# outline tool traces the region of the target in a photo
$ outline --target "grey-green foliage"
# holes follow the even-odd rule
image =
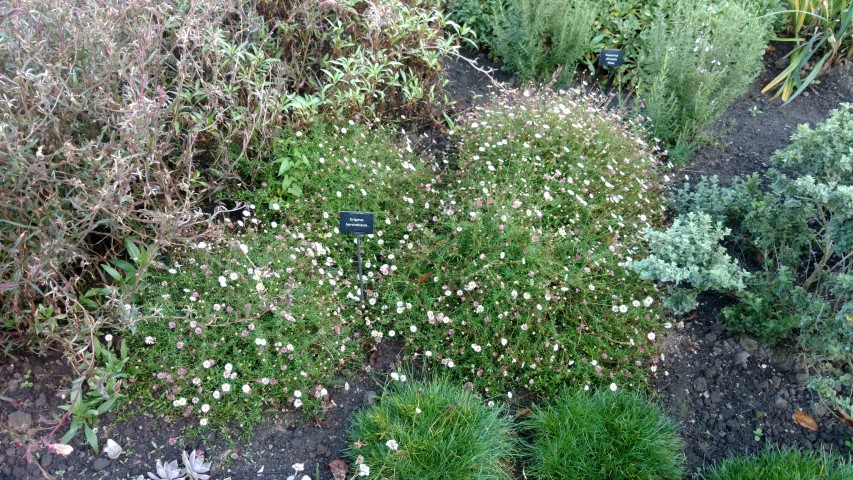
[[[651,120],[651,132],[669,146],[671,156],[678,163],[687,162],[699,135],[735,100],[746,91],[762,69],[762,58],[770,33],[770,24],[758,18],[753,9],[746,9],[738,2],[726,0],[715,2],[700,0],[665,0],[661,6],[656,19],[645,34],[645,45],[640,52],[637,71],[637,91]]]
[[[578,0],[571,2],[560,0],[518,0],[511,2],[496,2],[495,7],[492,46],[495,52],[505,63],[507,68],[517,73],[520,79],[524,81],[550,77],[562,66],[562,74],[558,80],[563,83],[570,79],[577,64],[590,47],[594,31],[592,26],[597,16],[597,2],[590,0]]]
[[[764,177],[764,185],[758,175],[735,179],[730,187],[722,187],[715,178],[704,179],[692,188],[688,185],[675,195],[674,207],[679,214],[702,212],[723,223],[735,232],[730,238],[733,250],[756,266],[757,271],[747,279],[747,290],[739,293],[737,303],[724,309],[721,314],[728,326],[758,336],[771,343],[793,337],[808,355],[813,371],[823,379],[813,385],[827,402],[837,408],[845,408],[853,402],[853,380],[849,376],[853,363],[853,159],[853,106],[845,104],[830,114],[825,122],[813,128],[802,126],[792,137],[792,144],[772,157],[777,166],[786,170],[770,169]],[[829,381],[834,382],[829,390],[825,387]],[[847,365],[847,373],[837,365]]]
[[[671,284],[670,295],[664,304],[676,313],[684,313],[696,307],[696,294],[705,290],[730,291],[742,291],[745,287],[745,280],[750,276],[728,254],[723,246],[718,243],[731,231],[705,213],[691,212],[684,216],[677,218],[671,227],[665,231],[646,230],[644,234],[651,253],[647,258],[629,263],[629,268],[637,272],[643,279],[654,280]]]
[[[826,121],[815,128],[810,128],[807,124],[801,125],[791,138],[793,142],[789,147],[777,153],[773,160],[780,166],[794,170],[800,174],[813,176],[821,181],[853,185],[853,104],[846,103],[830,113]]]

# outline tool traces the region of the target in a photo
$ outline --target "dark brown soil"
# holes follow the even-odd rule
[[[328,462],[345,458],[348,416],[380,396],[386,373],[401,362],[398,346],[385,346],[357,377],[341,380],[341,387],[330,390],[331,407],[319,423],[298,416],[272,415],[247,439],[196,440],[194,445],[181,439],[183,424],[144,414],[123,421],[108,413],[100,422],[97,435],[102,443],[111,437],[125,448],[117,461],[94,455],[78,438],[73,441],[74,452],[65,458],[40,449],[28,464],[26,456],[27,438],[41,438],[54,427],[73,374],[59,357],[2,359],[0,377],[0,480],[23,480],[45,478],[45,473],[63,479],[134,479],[152,470],[157,459],[178,460],[182,449],[202,449],[214,464],[213,479],[284,478],[293,473],[290,465],[301,462],[312,479],[332,479]],[[698,317],[662,340],[664,357],[654,380],[658,402],[680,423],[690,473],[731,453],[760,450],[767,443],[812,447],[829,446],[850,454],[844,444],[853,434],[835,419],[802,384],[805,377],[792,351],[772,347],[729,333],[715,319],[720,300],[707,296]],[[734,175],[764,171],[773,152],[785,146],[798,123],[818,124],[841,102],[853,101],[853,67],[850,63],[831,72],[812,89],[789,106],[760,93],[760,89],[778,71],[773,54],[768,59],[769,68],[756,85],[709,130],[715,141],[697,152],[694,161],[679,173],[693,177],[716,174],[727,184]],[[487,100],[495,89],[488,78],[461,60],[446,65],[451,81],[448,88],[463,111]],[[821,427],[817,433],[806,430],[793,423],[791,415],[800,409],[815,417]],[[511,81],[507,75],[496,71],[493,77],[502,82]],[[431,143],[440,144],[440,134],[425,138]],[[64,432],[61,428],[52,440],[56,441]]]
[[[714,317],[723,305],[719,297],[706,294],[694,320],[685,322],[662,342],[661,352],[665,359],[660,366],[653,381],[658,401],[669,415],[679,422],[688,469],[691,474],[731,454],[760,451],[768,445],[811,448],[830,448],[846,455],[852,452],[845,444],[853,435],[820,401],[819,397],[803,384],[807,377],[797,359],[797,353],[786,346],[770,347],[754,339],[727,331]],[[805,412],[817,421],[819,429],[815,432],[805,429],[793,421],[793,414],[798,411]]]
[[[820,78],[818,83],[788,104],[760,92],[786,65],[783,58],[784,45],[777,44],[777,49],[767,55],[767,68],[747,94],[729,108],[726,112],[708,131],[711,144],[699,149],[683,173],[692,177],[717,175],[723,185],[728,185],[734,176],[765,171],[769,166],[772,155],[789,144],[791,135],[801,123],[813,126],[827,118],[829,112],[843,102],[853,102],[853,61],[835,68]]]
[[[118,460],[109,460],[103,453],[95,455],[80,434],[71,443],[75,451],[65,458],[42,449],[26,462],[26,438],[43,438],[55,424],[54,418],[61,413],[57,407],[65,403],[62,388],[70,383],[71,371],[61,359],[28,357],[18,361],[10,360],[0,371],[0,385],[4,386],[3,396],[10,399],[0,403],[0,419],[6,420],[17,411],[31,416],[32,424],[19,431],[2,424],[5,434],[0,447],[0,480],[22,480],[46,478],[40,469],[57,478],[111,480],[134,479],[154,469],[157,460],[180,460],[182,450],[200,449],[213,464],[212,478],[218,480],[229,477],[233,480],[254,478],[283,479],[294,473],[293,464],[302,463],[305,469],[297,478],[306,473],[313,479],[332,479],[329,462],[345,458],[343,453],[347,446],[346,432],[350,415],[359,409],[374,404],[381,393],[388,374],[400,365],[400,345],[387,343],[366,361],[361,374],[345,380],[329,391],[329,407],[321,419],[310,419],[294,414],[271,414],[267,420],[256,427],[248,439],[232,438],[183,439],[184,422],[167,420],[152,414],[139,414],[122,421],[113,414],[106,415],[99,423],[97,434],[102,446],[108,437],[119,443],[124,449]],[[64,433],[62,428],[54,442]]]

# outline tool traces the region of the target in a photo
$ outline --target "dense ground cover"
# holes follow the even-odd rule
[[[271,1],[257,5],[223,1],[206,7],[176,2],[131,7],[150,14],[122,24],[114,3],[97,4],[54,32],[52,20],[62,9],[15,8],[0,19],[17,49],[0,51],[9,60],[1,78],[30,108],[54,93],[61,99],[52,110],[18,108],[17,96],[3,107],[13,126],[0,141],[15,161],[3,183],[20,195],[4,220],[3,281],[7,349],[63,347],[78,370],[61,397],[68,414],[35,437],[25,413],[12,411],[10,437],[28,457],[46,444],[56,454],[67,450],[54,436],[71,419],[63,444],[82,432],[96,453],[110,431],[97,423],[129,398],[125,416],[151,414],[181,428],[168,443],[236,438],[270,415],[321,424],[382,357],[400,350],[387,381],[404,383],[425,373],[486,396],[483,402],[465,397],[491,415],[518,401],[542,403],[557,388],[591,389],[608,396],[666,380],[658,349],[665,330],[693,317],[669,319],[661,309],[665,295],[633,271],[648,252],[641,232],[671,265],[659,265],[657,279],[677,284],[669,293],[716,288],[741,301],[723,310],[727,325],[774,340],[796,338],[809,355],[810,386],[822,394],[827,414],[849,415],[849,151],[849,106],[813,130],[803,129],[774,161],[803,176],[772,173],[768,191],[757,177],[723,188],[709,181],[679,194],[676,212],[698,211],[714,217],[683,217],[693,239],[677,228],[653,235],[650,228],[665,228],[662,176],[654,134],[693,137],[757,74],[768,24],[753,13],[778,7],[775,2],[715,2],[704,9],[672,9],[673,1],[655,4],[671,14],[651,23],[638,45],[674,61],[637,68],[638,85],[657,87],[657,105],[674,112],[668,124],[646,96],[653,134],[605,108],[608,99],[571,92],[519,89],[454,118],[442,91],[441,58],[454,53],[464,28],[448,23],[432,1],[388,2],[293,3],[293,10]],[[377,233],[363,239],[367,303],[359,303],[353,238],[336,231],[338,211],[357,209],[377,213]],[[557,12],[530,48],[555,47],[541,38],[602,41],[576,25],[590,9],[555,10],[557,2],[519,2],[531,12]],[[571,79],[571,65],[558,63],[569,50],[515,54],[541,79],[562,65],[554,84]],[[497,20],[508,45],[523,46],[539,20],[508,9]],[[141,83],[136,96],[115,96],[124,83],[87,85],[94,76],[133,77],[133,59],[161,82]],[[50,72],[74,71],[84,58],[95,63],[78,85],[49,83]],[[19,131],[41,115],[47,124],[84,122],[64,144],[62,129]],[[841,2],[825,15],[838,19],[839,39],[830,53],[834,60],[848,53]],[[86,121],[79,98],[88,91],[113,107]],[[732,232],[734,241],[724,245],[749,271],[736,282],[719,282],[741,267],[728,260],[718,237]],[[440,154],[406,131],[426,126],[446,146]],[[40,226],[57,215],[67,220],[61,242]],[[31,370],[8,380],[11,393],[32,388]],[[98,55],[65,57],[63,38]],[[143,61],[129,47],[137,34],[149,39]],[[155,157],[154,179],[134,172],[135,165]],[[47,74],[14,76],[30,58]],[[377,452],[396,461],[407,451],[381,443]],[[795,228],[775,230],[761,220],[770,215]],[[511,461],[498,460],[494,475],[512,475]],[[85,31],[103,25],[105,48]],[[703,28],[696,47],[673,51]],[[690,16],[690,28],[672,29],[672,19]],[[625,431],[649,425],[631,415]],[[707,405],[719,403],[713,392],[701,391]],[[22,406],[3,389],[3,405]],[[665,454],[648,469],[668,468]],[[111,171],[98,151],[119,162]],[[79,161],[87,174],[69,177]],[[25,141],[37,135],[47,151]],[[297,476],[304,466],[298,461],[287,474]],[[351,475],[367,464],[353,459]],[[66,203],[45,200],[68,194]],[[187,458],[187,468],[206,467]],[[684,270],[665,278],[668,267]],[[41,188],[25,188],[33,177]]]
[[[653,224],[662,214],[654,153],[623,121],[577,93],[516,95],[459,123],[453,138],[458,138],[458,154],[443,160],[420,160],[384,130],[355,124],[335,128],[321,126],[292,136],[293,147],[311,158],[311,174],[300,197],[281,204],[264,188],[248,195],[260,200],[224,225],[228,240],[206,242],[158,267],[150,282],[131,346],[137,356],[130,364],[139,390],[158,411],[198,415],[200,423],[222,425],[240,411],[243,419],[257,419],[267,406],[320,406],[335,374],[360,361],[362,354],[384,341],[404,341],[410,355],[426,367],[471,383],[490,397],[509,397],[522,391],[542,392],[565,383],[641,388],[652,363],[656,335],[663,329],[655,289],[624,268],[627,260],[643,252],[634,240],[639,229]],[[353,239],[337,233],[338,212],[355,209],[376,212],[377,232],[363,239],[366,305],[359,306]]]

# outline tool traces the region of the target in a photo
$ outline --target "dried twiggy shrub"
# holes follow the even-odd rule
[[[199,202],[231,177],[236,161],[252,149],[262,148],[279,118],[275,91],[270,96],[269,63],[257,46],[254,50],[243,42],[258,41],[263,20],[237,1],[219,0],[200,2],[104,0],[83,3],[69,0],[15,0],[0,7],[0,199],[0,311],[6,320],[0,328],[9,345],[44,348],[64,346],[69,353],[94,330],[121,318],[109,315],[86,316],[78,297],[91,287],[105,284],[97,266],[106,260],[123,254],[125,239],[132,238],[143,244],[171,245],[198,234],[208,218],[199,211]],[[35,315],[39,305],[54,307],[49,317]],[[130,298],[113,299],[109,307],[120,306]]]

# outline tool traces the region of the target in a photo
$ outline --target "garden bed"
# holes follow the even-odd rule
[[[659,402],[669,414],[680,422],[690,472],[724,458],[727,453],[761,450],[767,441],[778,445],[829,446],[849,454],[850,431],[823,408],[815,394],[804,386],[794,353],[784,347],[770,348],[748,338],[728,333],[714,320],[721,298],[707,296],[697,316],[675,321],[671,334],[658,336],[664,358],[658,365],[653,383]],[[98,438],[115,438],[126,450],[115,462],[93,454],[80,437],[72,443],[76,450],[67,458],[43,452],[28,465],[24,448],[8,441],[0,451],[0,479],[44,478],[41,469],[60,478],[101,479],[131,479],[152,469],[156,459],[179,459],[181,450],[201,449],[215,465],[213,478],[283,478],[294,473],[293,464],[304,464],[304,472],[313,478],[332,479],[328,463],[344,457],[349,415],[375,401],[386,381],[385,375],[411,363],[400,357],[400,343],[382,342],[376,354],[364,359],[361,370],[349,378],[342,378],[330,391],[322,422],[312,422],[300,414],[269,414],[249,437],[196,445],[183,443],[182,435],[190,426],[188,421],[165,422],[155,413],[120,420],[110,413],[99,422]],[[725,181],[735,175],[763,170],[771,153],[786,146],[797,124],[821,122],[836,105],[853,97],[850,63],[831,71],[817,86],[787,106],[760,94],[759,89],[778,71],[770,55],[767,70],[748,94],[732,106],[710,131],[719,135],[713,145],[699,149],[693,162],[677,174],[693,176],[717,174]],[[60,358],[25,357],[19,360],[9,360],[0,372],[1,393],[7,400],[0,402],[0,418],[7,426],[42,435],[69,393],[61,390],[73,377]],[[448,67],[452,82],[449,89],[467,109],[474,98],[486,99],[493,92],[485,76],[460,61]],[[819,429],[816,433],[800,427],[790,418],[800,408],[818,421]]]

